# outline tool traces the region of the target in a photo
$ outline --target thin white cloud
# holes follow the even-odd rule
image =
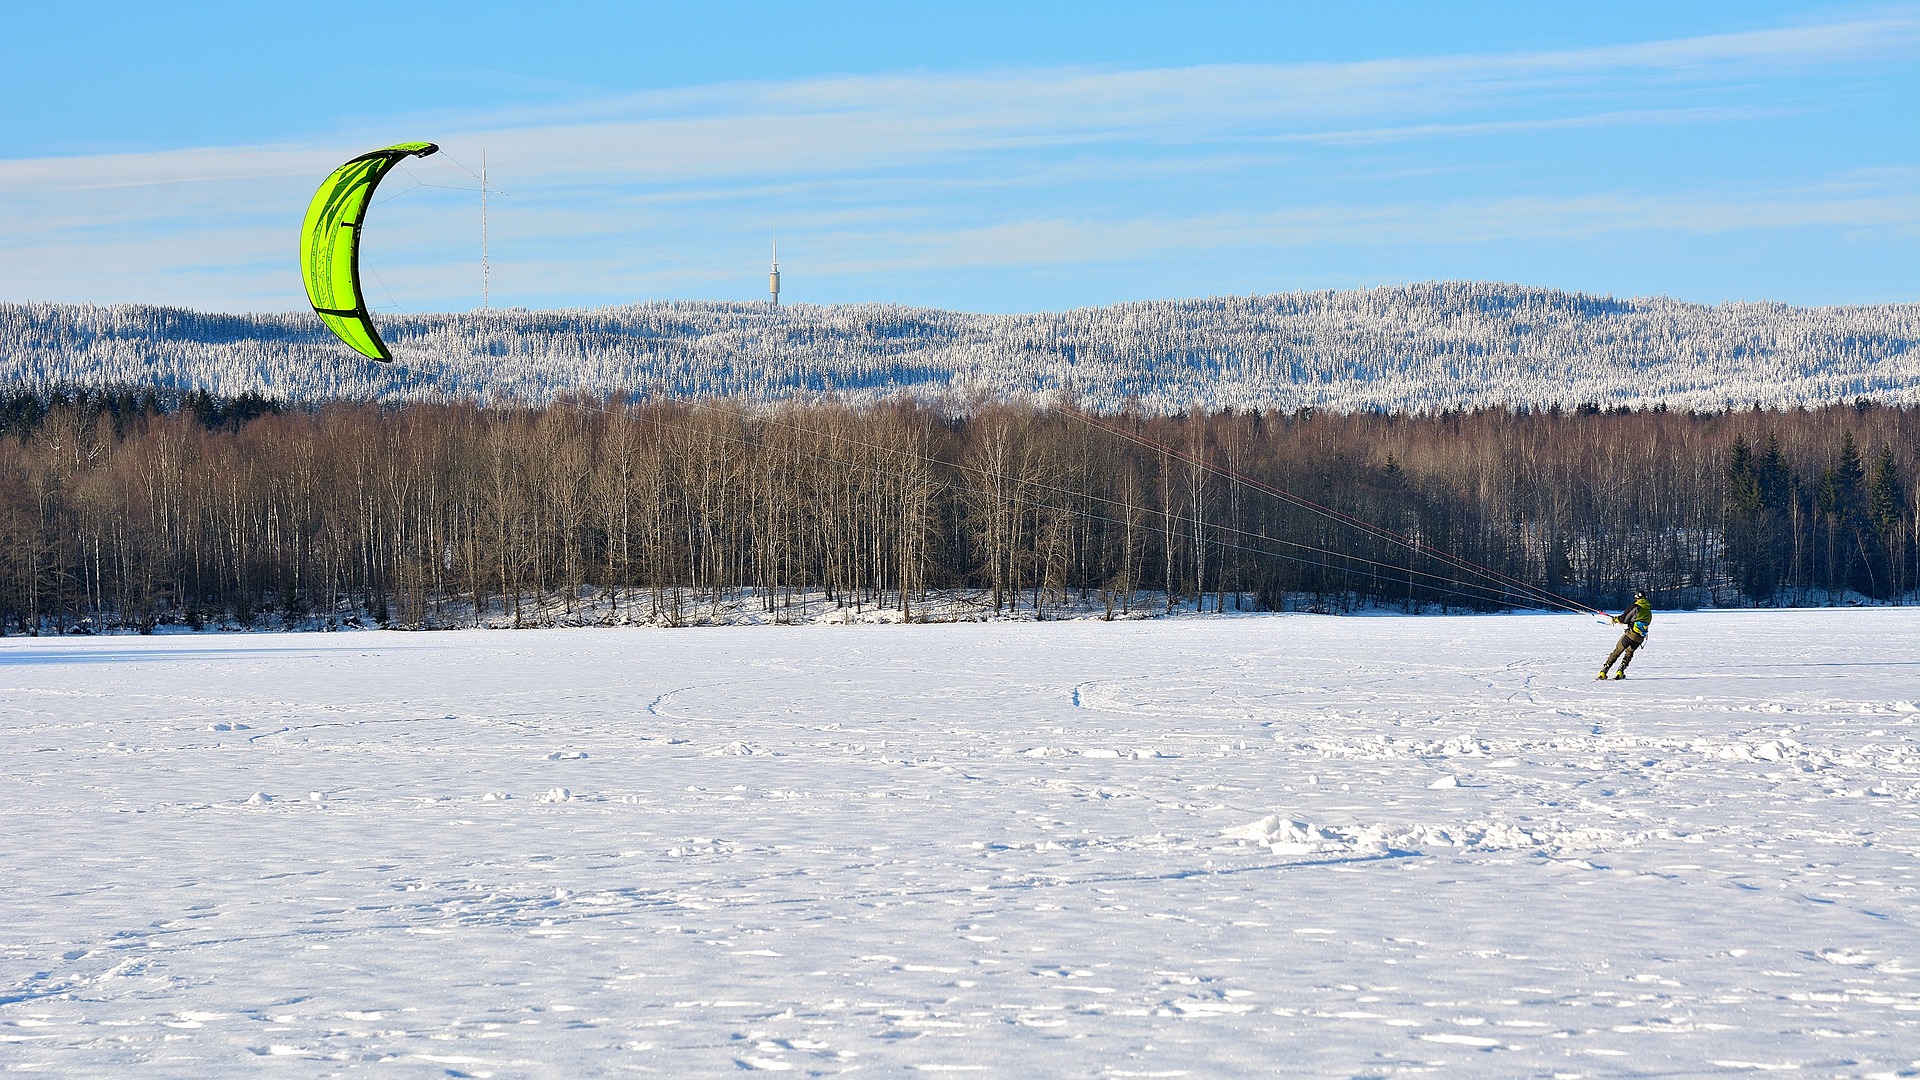
[[[435,128],[444,144],[488,148],[533,175],[590,177],[618,169],[620,183],[680,180],[716,174],[755,174],[798,168],[823,172],[1032,144],[1121,139],[1275,136],[1338,138],[1343,132],[1315,132],[1314,125],[1354,118],[1441,114],[1467,108],[1550,102],[1556,93],[1572,93],[1583,106],[1596,94],[1638,96],[1648,75],[1662,76],[1662,86],[1779,75],[1784,68],[1909,54],[1920,45],[1920,16],[1905,16],[1580,50],[1311,64],[1249,64],[1118,71],[1070,69],[851,76],[709,86],[614,97],[586,104],[466,115],[441,114],[396,121],[383,133],[362,132],[352,144],[195,149],[79,158],[0,160],[0,192],[24,187],[75,191],[130,184],[304,176],[366,140]],[[1655,111],[1607,109],[1564,117],[1377,128],[1373,136],[1471,134],[1494,126],[1635,121]],[[1672,120],[1709,119],[1725,109],[1669,109]]]
[[[1700,235],[1807,228],[1897,231],[1920,240],[1920,202],[1911,191],[1885,191],[1878,195],[1842,197],[1803,192],[1721,197],[1607,194],[1566,197],[1525,197],[1359,206],[1326,204],[1275,212],[1091,221],[1054,219],[1011,222],[969,229],[887,232],[880,243],[869,233],[827,233],[814,243],[832,254],[814,263],[816,273],[870,274],[950,267],[1002,268],[1120,263],[1185,251],[1283,250],[1331,244],[1442,245],[1504,241],[1576,241],[1603,236],[1654,233]]]
[[[570,107],[448,119],[462,142],[509,148],[526,168],[561,176],[618,167],[650,182],[801,169],[824,172],[1016,147],[1146,139],[1182,141],[1295,134],[1315,138],[1319,126],[1365,118],[1440,117],[1470,109],[1561,109],[1561,116],[1509,119],[1516,124],[1631,122],[1665,110],[1669,122],[1735,111],[1723,106],[1669,107],[1674,92],[1781,76],[1797,68],[1909,55],[1920,46],[1920,17],[1898,17],[1582,50],[1321,64],[1217,65],[1128,71],[1060,70],[866,76],[727,85],[643,94]],[[1423,136],[1447,133],[1447,123],[1377,129]],[[1488,130],[1484,123],[1454,123],[1454,135]],[[1619,109],[1621,98],[1646,102],[1642,108]]]
[[[659,238],[656,264],[707,262],[688,229],[730,235],[777,215],[796,229],[818,228],[825,272],[897,267],[1040,266],[1281,243],[1471,243],[1549,237],[1574,239],[1638,230],[1701,233],[1804,227],[1914,229],[1912,182],[1883,177],[1852,193],[1797,191],[1738,195],[1565,192],[1444,202],[1390,197],[1370,208],[1318,201],[1278,215],[1245,205],[1160,217],[1117,205],[1093,217],[1058,206],[1010,210],[1013,195],[982,208],[982,192],[1097,190],[1100,180],[1126,176],[1178,199],[1182,176],[1245,174],[1275,167],[1282,155],[1397,142],[1479,138],[1578,128],[1710,125],[1772,119],[1821,102],[1752,103],[1750,87],[1793,74],[1907,59],[1920,51],[1920,15],[1906,12],[1881,18],[1590,49],[1319,64],[1219,65],[1143,70],[1064,69],[879,75],[717,85],[617,97],[564,107],[423,116],[312,143],[0,161],[0,296],[86,296],[90,279],[104,298],[131,298],[164,279],[169,297],[204,280],[208,306],[255,303],[287,286],[234,288],[243,268],[285,262],[289,230],[317,177],[350,153],[384,139],[434,137],[447,154],[408,166],[424,182],[472,186],[464,171],[486,147],[498,186],[557,212],[542,224],[519,223],[529,245],[595,232]],[[465,235],[434,243],[435,230],[465,229],[472,207],[429,193],[380,212],[437,258],[469,259]]]
[[[1773,119],[1809,112],[1806,106],[1747,107],[1657,108],[1612,111],[1534,119],[1424,124],[1277,134],[1254,141],[1335,145],[1362,145],[1426,139],[1471,137],[1620,126],[1640,127]]]

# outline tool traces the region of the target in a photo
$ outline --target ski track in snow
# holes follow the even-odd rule
[[[383,1065],[396,1075],[572,1077],[613,1073],[1067,1076],[1691,1076],[1785,1070],[1820,1076],[1920,1075],[1920,610],[1664,613],[1627,682],[1591,681],[1613,635],[1563,615],[1436,618],[1269,616],[1143,622],[0,640],[0,1070],[197,1076],[320,1075]]]

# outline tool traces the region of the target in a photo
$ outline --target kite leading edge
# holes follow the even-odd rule
[[[373,326],[361,286],[359,266],[360,232],[371,195],[383,177],[407,156],[427,156],[439,151],[434,143],[418,142],[398,144],[358,156],[335,169],[318,188],[309,206],[302,227],[299,252],[301,272],[311,304],[324,323],[348,345],[374,361],[390,362],[393,357]]]

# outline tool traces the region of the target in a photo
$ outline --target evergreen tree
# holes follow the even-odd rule
[[[1870,529],[1866,515],[1864,495],[1865,470],[1852,431],[1846,431],[1837,457],[1822,474],[1818,498],[1824,533],[1824,585],[1831,590],[1851,589],[1870,596],[1881,594],[1869,556],[1868,540]]]
[[[1798,497],[1798,485],[1786,462],[1777,431],[1769,431],[1765,449],[1761,455],[1756,469],[1763,506],[1758,540],[1766,557],[1765,582],[1770,597],[1791,574],[1793,556],[1792,525],[1794,503]]]
[[[1733,444],[1727,469],[1725,549],[1732,573],[1743,594],[1757,602],[1770,599],[1774,589],[1771,554],[1763,534],[1767,505],[1759,471],[1756,467],[1751,448],[1744,436],[1738,436]]]
[[[1870,526],[1878,542],[1876,552],[1882,573],[1880,577],[1886,584],[1886,595],[1897,596],[1904,592],[1908,579],[1908,512],[1906,492],[1890,445],[1882,442],[1868,486],[1865,511]]]

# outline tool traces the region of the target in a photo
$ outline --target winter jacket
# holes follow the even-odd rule
[[[1628,627],[1630,631],[1643,638],[1647,635],[1652,615],[1650,602],[1644,598],[1639,598],[1626,610],[1614,620]]]

